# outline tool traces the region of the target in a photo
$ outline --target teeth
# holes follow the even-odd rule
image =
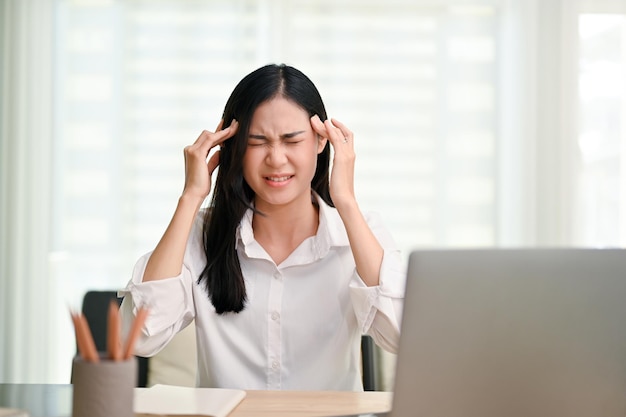
[[[278,182],[282,182],[287,180],[292,177],[288,176],[284,176],[282,177],[269,177],[267,178],[271,181]]]

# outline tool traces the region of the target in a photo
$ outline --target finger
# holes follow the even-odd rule
[[[210,157],[208,162],[207,165],[209,173],[209,175],[212,175],[214,171],[217,167],[219,165],[220,151],[218,150]]]
[[[221,118],[219,123],[215,130],[216,132],[220,132],[218,131],[222,130],[222,128],[224,123],[224,119],[222,118]]]
[[[228,127],[221,130],[216,131],[215,136],[215,141],[213,146],[218,145],[228,139],[232,137],[236,134],[238,130],[239,124],[237,120],[233,119]]]
[[[328,138],[328,132],[327,132],[323,122],[321,120],[318,115],[315,115],[310,118],[311,125],[314,131],[318,134],[324,138]]]
[[[206,130],[203,130],[196,140],[194,142],[192,145],[192,146],[196,146],[200,144],[205,141],[207,137],[210,132]]]
[[[230,125],[226,128],[214,132],[203,131],[199,138],[198,138],[194,144],[198,146],[203,152],[207,152],[212,148],[222,143],[236,134],[239,125],[237,121],[233,120]],[[220,122],[220,125],[217,126],[220,127],[224,124]]]
[[[228,131],[227,135],[224,139],[224,140],[228,139],[232,137],[237,133],[239,126],[239,122],[235,119],[233,119],[228,127],[222,131]]]
[[[348,129],[343,123],[336,119],[332,118],[332,123],[339,128],[343,135],[345,139],[352,139],[353,137],[353,132]]]
[[[341,143],[344,141],[344,137],[340,129],[334,126],[331,120],[324,121],[324,125],[328,134],[328,140],[332,142],[333,147],[337,147]]]
[[[220,136],[213,144],[212,147],[215,146],[220,145],[223,147],[224,142],[225,142],[231,138],[234,137],[238,130],[239,126],[239,124],[237,120],[233,119],[233,120],[229,126],[218,133],[220,133],[224,132],[224,136]]]
[[[217,145],[227,139],[233,136],[237,132],[238,128],[238,123],[234,118],[228,127],[217,130],[215,133],[211,134],[213,141],[213,146]],[[222,123],[217,127],[222,127],[223,125]]]

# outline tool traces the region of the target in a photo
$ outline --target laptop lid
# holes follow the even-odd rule
[[[567,249],[416,250],[410,256],[391,417],[443,417],[622,416],[626,415],[626,250]]]

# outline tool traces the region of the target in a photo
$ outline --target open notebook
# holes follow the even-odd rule
[[[10,408],[6,408],[0,407],[0,417],[29,417],[28,413],[26,412],[27,411]]]
[[[135,388],[134,411],[138,414],[177,415],[195,415],[217,417],[225,417],[243,400],[246,394],[244,390],[209,388],[196,388],[166,385],[155,385],[149,388]]]

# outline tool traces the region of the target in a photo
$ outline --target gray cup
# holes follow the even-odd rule
[[[137,360],[133,355],[129,360],[113,361],[101,356],[99,363],[88,362],[78,356],[73,359],[71,380],[73,385],[72,417],[134,417],[133,405],[134,391],[137,380]]]

